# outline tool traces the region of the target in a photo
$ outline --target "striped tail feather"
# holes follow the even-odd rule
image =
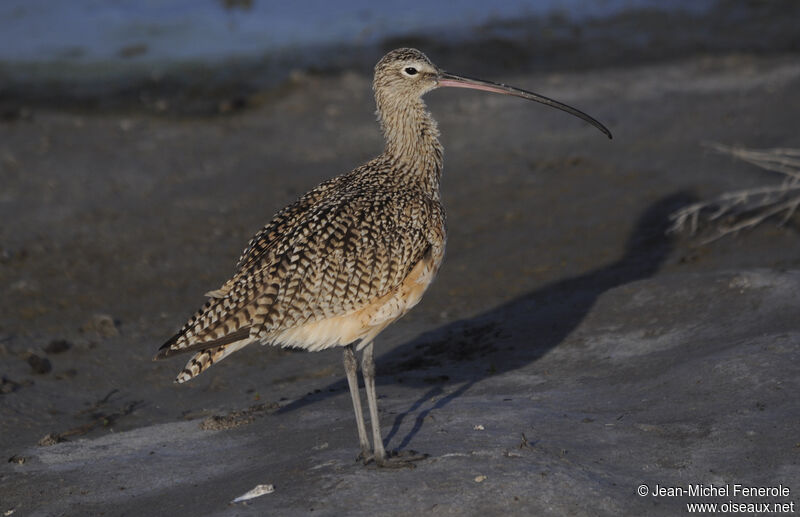
[[[223,288],[206,294],[211,297],[174,336],[161,346],[154,360],[163,359],[176,354],[213,348],[236,342],[249,336],[253,313],[256,309],[253,305],[236,306],[236,300],[232,299],[227,290]]]
[[[250,326],[243,327],[220,338],[214,339],[201,340],[199,337],[195,337],[191,342],[187,342],[182,332],[175,335],[162,345],[153,360],[159,360],[167,358],[177,354],[220,347],[246,339],[250,336]]]
[[[175,380],[176,383],[183,383],[188,381],[195,377],[207,369],[215,363],[220,361],[229,355],[257,340],[252,338],[241,339],[241,340],[224,345],[211,348],[205,349],[197,353],[189,360],[184,368],[178,375]]]

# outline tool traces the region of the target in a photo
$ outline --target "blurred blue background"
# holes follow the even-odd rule
[[[289,50],[296,52],[331,45],[369,45],[386,38],[413,33],[436,35],[456,35],[487,24],[533,17],[560,17],[575,22],[594,17],[607,17],[627,10],[651,8],[700,12],[713,4],[708,0],[508,0],[497,2],[466,0],[435,2],[428,0],[407,0],[399,2],[305,0],[297,2],[254,0],[44,0],[4,0],[0,5],[0,61],[41,62],[51,61],[87,63],[123,58],[155,62],[193,60],[210,61],[234,57],[260,57]]]
[[[349,69],[370,76],[373,64],[389,49],[413,45],[451,71],[499,79],[510,74],[627,66],[716,53],[793,52],[800,48],[800,31],[796,30],[800,7],[798,0],[518,0],[491,2],[484,0],[377,2],[366,0],[281,2],[262,0],[3,0],[0,4],[0,113],[15,117],[31,106],[82,108],[142,107],[159,112],[207,114],[236,110],[261,103],[265,94],[305,74],[337,74]]]

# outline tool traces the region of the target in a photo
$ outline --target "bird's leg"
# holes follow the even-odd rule
[[[362,374],[364,379],[367,396],[373,435],[373,446],[375,464],[380,467],[405,468],[413,468],[416,466],[411,461],[416,461],[426,458],[428,455],[421,455],[411,451],[407,454],[403,454],[395,452],[388,456],[385,451],[382,438],[378,413],[376,388],[375,387],[375,367],[373,353],[373,344],[371,341],[364,349],[362,357]]]
[[[361,450],[360,458],[366,463],[371,457],[370,447],[366,432],[357,377],[357,370],[358,366],[352,345],[347,345],[344,349],[344,363],[346,375],[354,408]]]
[[[362,374],[364,379],[368,402],[372,430],[373,432],[373,444],[374,458],[377,464],[381,465],[386,458],[386,455],[382,439],[378,415],[376,390],[375,385],[375,368],[373,354],[373,344],[371,341],[365,348],[362,357]]]

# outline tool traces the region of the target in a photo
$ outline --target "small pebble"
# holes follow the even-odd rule
[[[42,446],[51,446],[66,440],[56,433],[49,433],[39,440],[37,445]]]
[[[480,483],[486,480],[487,478],[487,476],[483,475],[478,475],[480,476],[476,476],[474,479],[475,482]]]
[[[106,338],[117,337],[119,333],[114,320],[110,315],[104,314],[95,314],[79,329],[84,332],[93,332],[101,337]]]
[[[9,379],[5,377],[0,377],[0,394],[4,394],[11,393],[17,390],[20,386],[20,384]]]
[[[31,354],[27,360],[28,363],[36,374],[47,374],[52,370],[52,366],[49,360],[45,358],[39,356],[35,354]]]
[[[57,354],[62,353],[70,349],[72,345],[69,341],[62,339],[58,339],[50,342],[43,350],[48,354]]]

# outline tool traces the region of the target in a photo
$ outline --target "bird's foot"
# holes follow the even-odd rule
[[[429,457],[429,455],[411,450],[393,451],[387,451],[383,457],[376,458],[372,451],[362,451],[355,460],[364,464],[362,465],[382,468],[416,468],[415,462],[421,461]]]
[[[375,458],[374,461],[376,466],[380,468],[398,469],[399,468],[416,468],[416,462],[426,459],[429,455],[416,452],[412,450],[404,450],[402,451],[390,451],[382,458]]]
[[[356,458],[355,462],[360,462],[366,465],[371,464],[374,460],[374,454],[370,451],[366,450],[362,450]]]

